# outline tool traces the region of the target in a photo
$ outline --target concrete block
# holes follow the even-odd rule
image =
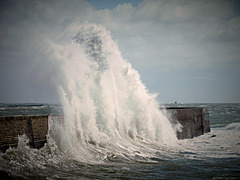
[[[179,122],[182,126],[182,130],[181,132],[177,132],[177,135],[178,139],[183,139],[196,137],[204,134],[210,132],[210,122],[209,118],[208,109],[207,108],[195,107],[168,107],[166,109],[169,115],[169,116],[174,123]]]

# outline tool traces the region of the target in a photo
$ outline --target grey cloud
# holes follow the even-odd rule
[[[105,24],[114,34],[122,34],[119,36],[119,45],[123,48],[127,58],[130,59],[138,59],[139,53],[135,53],[139,49],[143,49],[142,54],[144,54],[141,59],[149,59],[150,53],[156,62],[160,57],[163,57],[162,61],[162,65],[172,66],[175,63],[175,68],[186,67],[193,65],[189,62],[189,58],[197,64],[201,66],[208,65],[206,66],[213,65],[217,62],[221,63],[226,59],[231,59],[232,56],[239,56],[239,53],[233,50],[240,43],[239,18],[236,14],[234,6],[235,1],[207,1],[203,0],[195,1],[152,1],[147,0],[139,4],[138,7],[134,7],[129,4],[120,5],[111,11],[99,11],[100,18],[99,22]],[[226,48],[225,59],[221,58],[222,43]],[[144,42],[138,42],[138,46],[134,46],[135,40],[139,36],[146,41]],[[149,62],[148,60],[146,63],[142,63],[143,66],[148,66]],[[215,55],[219,58],[214,58]]]
[[[231,0],[200,0],[196,1],[188,0],[143,0],[138,6],[134,6],[129,3],[120,4],[113,9],[95,10],[92,5],[85,1],[72,0],[70,1],[60,0],[48,1],[28,0],[24,1],[10,0],[0,1],[0,71],[3,78],[0,81],[2,87],[0,91],[0,102],[9,99],[14,99],[34,101],[39,98],[43,101],[53,100],[57,98],[54,94],[55,90],[54,83],[58,74],[54,72],[54,68],[49,64],[41,52],[46,39],[57,41],[67,41],[66,30],[72,24],[79,24],[87,21],[91,23],[100,23],[111,31],[113,39],[117,41],[124,58],[128,59],[140,72],[144,80],[151,83],[146,85],[155,87],[154,91],[168,92],[157,85],[161,74],[168,72],[180,76],[174,71],[193,69],[200,72],[204,69],[231,67],[229,68],[238,68],[237,72],[240,72],[240,56],[239,52],[240,36],[240,19],[239,15],[236,11],[235,5],[237,1]],[[205,77],[201,73],[193,77]],[[152,71],[151,77],[147,74]],[[170,88],[176,88],[173,84]],[[236,79],[231,82],[236,82]],[[17,94],[21,91],[20,95]]]
[[[82,18],[83,19],[85,14],[91,11],[92,7],[90,4],[85,1],[62,1],[58,0],[52,1],[25,0],[27,1],[8,0],[6,1],[1,1],[0,8],[0,67],[1,77],[0,82],[1,86],[0,93],[0,102],[58,102],[55,84],[55,80],[56,72],[54,72],[54,68],[48,65],[41,52],[45,39],[58,40],[59,36],[72,22]]]
[[[178,1],[174,0],[166,1],[144,0],[139,6],[139,13],[144,17],[148,17],[155,20],[157,16],[159,21],[175,22],[173,23],[180,22],[191,22],[193,21],[198,23],[202,21],[210,21],[214,20],[214,21],[231,17],[233,14],[233,2],[231,1],[217,0],[206,1],[208,0],[189,1],[183,0]],[[146,16],[147,13],[150,14]]]

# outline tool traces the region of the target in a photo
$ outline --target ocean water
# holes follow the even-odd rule
[[[43,148],[38,150],[29,148],[26,144],[28,140],[25,136],[19,136],[19,146],[8,150],[4,153],[0,153],[0,169],[1,179],[7,179],[11,178],[20,179],[239,179],[240,175],[240,104],[167,104],[164,106],[197,107],[207,107],[209,111],[211,126],[211,132],[192,139],[178,140],[174,146],[151,144],[144,142],[149,149],[148,155],[146,149],[142,147],[135,151],[133,155],[116,152],[111,152],[105,154],[104,160],[100,161],[99,156],[103,155],[99,152],[94,153],[99,162],[82,162],[75,159],[58,149],[55,140],[51,138],[51,134],[48,135],[48,141]],[[0,104],[0,115],[26,115],[26,112],[32,115],[37,115],[50,114],[54,115],[62,113],[61,106],[57,105],[41,104]],[[93,147],[98,145],[91,144]]]
[[[92,24],[86,24],[76,27],[72,26],[67,30],[66,37],[70,36],[69,41],[58,43],[47,40],[46,49],[42,51],[48,60],[49,64],[58,75],[54,78],[62,105],[36,104],[0,104],[0,116],[15,115],[37,115],[50,114],[49,129],[45,146],[38,150],[27,147],[28,141],[25,135],[19,136],[18,148],[12,148],[0,154],[0,170],[1,178],[38,179],[238,179],[240,175],[240,133],[240,104],[171,104],[161,105],[155,100],[156,95],[148,92],[147,88],[142,82],[138,73],[127,60],[123,59],[116,43],[112,40],[110,32],[100,25]],[[179,124],[173,124],[164,111],[164,106],[203,106],[209,109],[211,125],[211,132],[202,136],[191,139],[177,140],[176,133],[180,128]],[[57,120],[53,117],[58,114],[63,114],[65,119]]]

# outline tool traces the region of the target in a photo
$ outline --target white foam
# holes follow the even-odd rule
[[[99,25],[86,24],[78,27],[79,31],[73,35],[73,40],[69,43],[64,45],[58,44],[51,44],[51,47],[54,52],[54,58],[59,72],[59,91],[64,109],[64,121],[60,123],[55,124],[55,137],[60,150],[80,161],[101,161],[110,153],[126,154],[131,155],[138,151],[147,153],[149,149],[146,144],[168,145],[175,144],[177,140],[174,129],[165,115],[161,112],[153,94],[149,94],[145,86],[141,81],[140,77],[137,71],[133,69],[130,63],[123,59],[116,43],[112,40],[109,32],[103,27]]]
[[[194,158],[198,158],[202,159],[209,158],[235,158],[240,156],[239,151],[240,153],[240,136],[239,132],[240,128],[240,123],[232,123],[224,127],[220,127],[212,128],[210,133],[191,139],[187,139],[179,141],[179,145],[177,149],[180,151],[185,152],[191,152],[190,156],[188,153],[187,157]]]

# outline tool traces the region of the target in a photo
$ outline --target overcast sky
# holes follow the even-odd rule
[[[0,0],[0,102],[5,103],[55,103],[59,102],[54,82],[54,78],[57,74],[48,64],[41,53],[41,49],[44,45],[45,40],[50,39],[57,42],[63,39],[63,33],[71,24],[92,23],[103,24],[111,33],[112,37],[117,43],[124,59],[128,60],[139,73],[143,82],[152,93],[158,93],[158,102],[167,103],[177,101],[181,103],[223,103],[240,102],[240,1],[236,0],[131,0],[87,0],[51,0]]]

